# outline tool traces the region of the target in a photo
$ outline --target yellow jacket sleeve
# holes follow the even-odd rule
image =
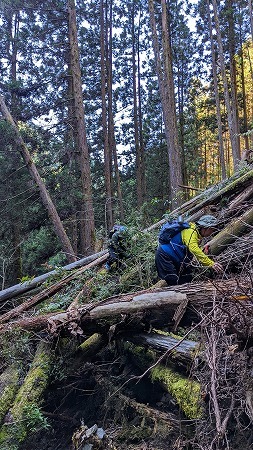
[[[190,228],[186,229],[181,232],[182,240],[183,243],[187,248],[190,253],[195,256],[198,261],[204,266],[213,266],[214,262],[214,261],[209,258],[202,250],[199,246],[201,239],[201,237],[199,233],[195,224],[190,224]]]

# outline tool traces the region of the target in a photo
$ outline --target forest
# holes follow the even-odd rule
[[[253,0],[85,0],[44,0],[0,0],[0,155],[2,219],[0,226],[0,307],[0,450],[168,450],[250,450],[253,442],[253,356],[252,300],[253,152]],[[195,263],[193,283],[169,287],[157,277],[154,259],[159,228],[169,218],[183,217],[189,221],[196,221],[204,214],[213,214],[220,223],[219,233],[208,241],[211,257],[225,268],[222,275],[216,275]],[[127,225],[130,256],[120,269],[108,273],[105,269],[109,233],[115,223]]]

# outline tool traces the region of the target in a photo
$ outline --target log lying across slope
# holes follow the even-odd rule
[[[59,275],[59,271],[60,270],[56,269],[46,273],[32,279],[28,281],[23,282],[0,291],[0,302],[8,300],[14,297],[19,296],[26,292],[31,290],[45,282],[48,278]],[[103,263],[106,259],[108,255],[107,250],[105,250],[100,252],[81,259],[72,263],[62,267],[60,271],[70,271],[76,269],[80,267],[85,266],[94,261],[94,266]]]
[[[247,199],[252,195],[253,173],[253,169],[249,169],[249,171],[241,176],[231,181],[226,183],[226,185],[220,188],[216,186],[208,188],[207,190],[194,197],[170,213],[173,218],[181,215],[186,216],[189,221],[194,221],[201,215],[205,213],[205,208],[211,205],[219,205],[219,202],[224,199],[234,199],[238,197],[238,201],[242,202],[243,200]],[[148,232],[158,228],[167,220],[163,219],[144,230],[144,231]]]
[[[56,314],[48,314],[44,316],[30,317],[20,319],[0,325],[0,332],[8,331],[17,327],[24,329],[38,331],[47,328],[54,333],[59,332],[64,329],[71,329],[71,324],[76,323],[83,327],[103,321],[108,320],[108,323],[114,324],[122,320],[122,316],[131,316],[131,320],[135,314],[144,314],[151,310],[156,310],[161,321],[171,321],[174,315],[176,310],[185,300],[189,301],[189,308],[194,308],[196,311],[205,305],[212,302],[214,298],[223,297],[232,298],[242,295],[247,295],[251,284],[250,280],[240,281],[232,280],[221,280],[214,283],[195,283],[167,288],[123,295],[109,299],[97,305],[93,303],[78,307],[73,310]],[[152,321],[152,314],[150,318],[145,319]]]

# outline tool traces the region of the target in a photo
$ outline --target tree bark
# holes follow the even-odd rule
[[[212,27],[210,11],[210,5],[209,0],[207,0],[207,9],[209,29],[209,33],[211,45],[212,65],[212,69],[214,85],[215,102],[216,106],[217,120],[218,133],[219,143],[219,152],[221,169],[221,173],[222,179],[226,179],[226,171],[225,160],[223,140],[222,126],[221,115],[220,101],[218,87],[217,70],[217,66],[216,62],[215,53],[214,41],[212,31]]]
[[[133,84],[132,82],[133,90],[133,105],[134,127],[135,153],[136,155],[136,175],[137,197],[137,207],[140,208],[144,202],[145,192],[145,187],[143,184],[144,178],[143,169],[144,171],[143,150],[141,147],[139,136],[140,130],[140,126],[138,114],[139,113],[137,100],[138,96],[137,87],[137,82],[136,77],[137,77],[136,54],[136,48],[135,25],[135,4],[133,1],[131,12],[131,26],[132,48],[132,72]],[[140,75],[138,71],[138,79]]]
[[[82,208],[83,221],[81,231],[82,240],[81,244],[81,248],[83,255],[87,255],[91,254],[95,243],[95,230],[92,192],[91,185],[91,180],[90,163],[87,139],[86,133],[82,86],[80,62],[77,33],[76,17],[75,0],[68,0],[68,21],[69,33],[70,55],[70,66],[72,73],[73,88],[77,135],[79,156],[80,160],[80,167],[82,186],[83,203]]]
[[[177,197],[179,190],[178,184],[183,184],[182,174],[181,159],[178,142],[175,112],[174,84],[172,74],[172,63],[171,52],[168,33],[168,22],[167,18],[166,5],[164,0],[162,0],[162,17],[163,51],[164,65],[162,65],[160,54],[160,48],[158,39],[154,9],[154,0],[149,0],[149,8],[152,37],[158,81],[159,90],[161,99],[166,139],[168,151],[170,181],[171,189],[170,198],[173,209],[181,202]]]
[[[113,73],[112,69],[113,65],[112,51],[113,51],[112,45],[113,45],[112,33],[113,25],[112,18],[113,20],[113,0],[110,0],[109,5],[110,3],[109,19],[108,23],[109,27],[107,47],[107,60],[106,58],[107,66],[107,70],[108,78],[107,82],[108,98],[108,130],[109,146],[112,153],[113,161],[113,166],[116,184],[117,192],[117,197],[119,210],[120,220],[124,222],[124,211],[122,193],[120,175],[118,164],[118,160],[116,144],[115,133],[114,117],[113,110]]]
[[[13,328],[19,327],[29,330],[36,330],[48,328],[58,333],[63,327],[68,327],[71,322],[76,322],[82,326],[87,326],[92,323],[93,332],[96,331],[97,325],[101,322],[104,327],[122,320],[122,315],[131,315],[131,322],[135,313],[138,321],[142,320],[142,313],[148,312],[145,319],[147,323],[157,322],[156,313],[158,317],[158,321],[164,324],[170,322],[173,326],[173,318],[178,307],[187,299],[189,303],[186,314],[194,308],[196,319],[199,310],[213,303],[213,298],[218,296],[234,299],[235,296],[245,295],[246,290],[249,288],[249,281],[240,280],[240,283],[233,279],[231,280],[217,280],[206,283],[192,283],[179,286],[173,286],[167,289],[161,288],[142,291],[138,293],[124,294],[104,301],[96,306],[92,303],[86,305],[67,312],[60,313],[22,319],[0,325],[0,332],[10,331]],[[152,314],[149,313],[151,309]]]
[[[49,375],[52,362],[52,357],[49,345],[41,342],[38,347],[32,364],[23,384],[18,392],[13,405],[9,413],[9,417],[8,424],[2,426],[0,434],[0,440],[1,450],[18,450],[20,443],[24,441],[27,436],[31,431],[31,427],[35,424],[30,425],[25,419],[29,417],[29,410],[30,408],[30,413],[39,407],[42,396],[49,381]]]
[[[132,342],[137,345],[141,345],[147,348],[151,348],[156,351],[160,353],[168,352],[168,358],[173,361],[177,362],[178,364],[189,368],[193,362],[194,356],[199,347],[199,343],[193,341],[183,340],[178,346],[179,340],[167,335],[156,333],[140,333],[136,334],[124,335],[124,339]]]
[[[237,169],[240,158],[239,144],[238,137],[236,134],[236,113],[235,106],[231,102],[226,71],[222,40],[220,26],[219,21],[217,4],[216,0],[211,0],[213,7],[214,18],[215,22],[215,26],[217,38],[218,50],[221,68],[224,90],[224,97],[226,106],[228,121],[229,132],[232,151],[234,170]]]
[[[132,361],[142,370],[146,370],[145,375],[147,372],[153,382],[158,382],[175,400],[180,408],[188,418],[193,419],[200,418],[202,414],[202,411],[200,399],[200,385],[199,383],[180,374],[168,365],[166,367],[161,364],[156,364],[156,360],[155,355],[151,355],[145,349],[134,346],[128,347],[128,351],[132,356]]]
[[[241,193],[244,189],[248,189],[250,184],[252,184],[253,174],[253,170],[250,171],[228,184],[219,190],[215,190],[211,187],[182,205],[181,207],[177,208],[171,212],[171,216],[175,217],[183,214],[187,213],[187,220],[195,220],[195,217],[199,211],[201,216],[202,212],[202,209],[209,205],[216,204],[223,198],[226,197],[234,198],[237,195]],[[163,219],[142,231],[147,232],[157,228],[167,221]]]
[[[106,230],[110,230],[113,225],[113,215],[112,200],[113,196],[112,189],[112,151],[109,146],[108,125],[108,114],[106,97],[108,77],[106,61],[106,56],[108,53],[108,49],[105,48],[108,41],[105,35],[108,31],[105,25],[104,15],[107,15],[107,4],[104,8],[104,0],[100,0],[100,39],[101,57],[100,61],[101,67],[101,86],[102,108],[102,122],[103,134],[104,156],[104,164],[105,186],[105,210]]]
[[[5,416],[13,403],[13,401],[19,388],[19,385],[22,371],[20,366],[16,363],[14,363],[10,366],[6,368],[4,372],[0,375],[0,426],[3,421]]]

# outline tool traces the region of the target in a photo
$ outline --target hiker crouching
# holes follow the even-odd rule
[[[193,256],[204,266],[211,267],[215,272],[219,273],[223,272],[223,266],[209,258],[199,246],[202,238],[207,238],[217,230],[218,221],[214,216],[208,215],[204,215],[195,223],[183,223],[185,226],[165,243],[165,240],[159,239],[160,244],[156,252],[155,259],[156,266],[159,277],[167,282],[168,285],[174,285],[187,283],[192,281],[192,268],[191,261]]]
[[[112,229],[109,234],[109,239],[108,246],[109,256],[106,262],[105,267],[107,271],[111,271],[113,269],[118,269],[123,265],[123,260],[128,257],[127,240],[127,227],[122,225],[114,225]]]

